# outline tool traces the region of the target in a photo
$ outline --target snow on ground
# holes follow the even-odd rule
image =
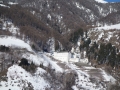
[[[23,53],[22,57],[28,59],[29,61],[28,60],[29,63],[33,62],[34,64],[38,66],[43,63],[45,63],[44,67],[45,66],[48,66],[48,62],[44,61],[45,60],[36,54],[35,53],[31,54],[33,53]]]
[[[102,42],[100,41],[104,39],[105,43],[111,42],[109,43],[111,43],[117,47],[120,48],[119,45],[119,41],[120,35],[119,37],[120,29],[120,24],[116,24],[116,25],[107,26],[107,25],[100,27],[93,28],[89,30],[88,35],[91,39],[93,43],[94,41],[95,43],[95,41],[99,43],[100,42]]]
[[[53,61],[52,60],[52,59],[43,54],[41,55],[45,62],[46,60],[51,66],[53,70],[54,68],[56,72],[63,72],[63,70],[58,64],[57,66],[57,62]]]
[[[37,68],[37,70],[35,74],[36,75],[33,75],[29,73],[19,66],[15,65],[11,66],[8,70],[7,74],[8,80],[7,82],[2,81],[1,83],[2,87],[0,87],[0,90],[24,90],[22,89],[27,88],[29,89],[25,89],[28,90],[30,89],[27,87],[31,87],[29,85],[31,84],[34,89],[35,90],[45,90],[46,86],[47,88],[51,86],[49,84],[43,77],[45,73],[47,73],[46,71],[40,68]]]
[[[47,72],[41,68],[38,67],[35,73],[33,74],[30,73],[26,71],[21,67],[17,65],[14,65],[9,68],[8,69],[7,75],[8,79],[8,81],[1,81],[0,84],[1,85],[0,90],[10,90],[8,89],[15,90],[23,90],[23,88],[26,88],[31,87],[28,85],[32,85],[32,86],[34,89],[35,90],[47,90],[45,89],[46,87],[49,88],[50,86],[50,85],[49,81],[46,80],[45,77],[46,79],[45,75],[47,75]],[[35,54],[26,53],[23,57],[28,58],[26,59],[31,59],[31,61],[32,61],[37,64],[37,65],[42,63],[44,67],[45,66],[49,68],[54,69],[55,69],[56,73],[59,72],[63,72],[63,70],[58,64],[57,66],[57,62],[50,60],[52,59],[43,54],[37,54],[33,53]],[[27,89],[25,90],[29,90],[31,89]],[[50,68],[49,66],[50,64]]]
[[[111,84],[115,84],[116,83],[116,79],[109,74],[105,72],[106,71],[100,68],[95,68],[91,66],[86,66],[88,67],[84,66],[82,67],[86,70],[84,71],[87,71],[87,73],[92,73],[90,72],[94,73],[96,73],[91,70],[96,70],[96,72],[99,71],[98,74],[101,74],[101,79],[103,79],[103,81],[113,83]],[[97,76],[96,74],[96,77],[97,78],[100,78],[98,77]]]
[[[99,79],[94,77],[103,77],[103,81],[108,81],[115,83],[116,80],[110,75],[109,75],[103,70],[98,68],[98,69],[100,72],[97,71],[97,69],[91,66],[86,64],[80,67],[77,66],[73,63],[66,63],[66,65],[70,68],[68,69],[64,69],[57,64],[57,62],[61,63],[59,62],[61,61],[54,61],[49,57],[45,55],[47,54],[43,53],[33,54],[27,53],[22,57],[24,57],[32,61],[37,64],[37,65],[42,63],[43,65],[49,68],[49,65],[51,69],[55,69],[56,73],[59,72],[63,73],[65,71],[72,70],[76,72],[78,77],[77,77],[75,81],[75,85],[70,87],[74,88],[72,89],[75,90],[106,90],[106,86],[105,88],[101,83],[98,82],[92,82],[90,78],[94,78],[97,80],[95,81],[99,81]],[[47,81],[46,80],[44,74],[48,73],[47,72],[41,68],[38,67],[35,73],[33,74],[31,74],[23,69],[23,68],[17,65],[12,65],[8,70],[7,74],[8,80],[7,82],[3,81],[0,82],[0,83],[2,86],[1,88],[0,86],[0,90],[10,90],[8,89],[15,90],[22,90],[24,86],[25,87],[29,87],[30,83],[33,86],[34,90],[45,90],[45,87],[50,87],[50,83]],[[94,74],[95,69],[96,71]],[[90,72],[91,72],[93,73],[89,73]],[[92,76],[90,75],[92,74]],[[99,74],[96,74],[97,73]]]
[[[106,90],[104,87],[99,84],[97,85],[96,83],[92,83],[90,79],[90,75],[84,71],[83,71],[75,65],[74,64],[70,64],[69,67],[74,70],[75,70],[78,76],[78,77],[75,82],[75,84],[72,88],[75,90],[79,90],[81,87],[81,90]]]
[[[12,47],[25,48],[29,51],[33,51],[32,50],[29,44],[25,43],[24,41],[14,37],[8,36],[4,36],[2,37],[1,35],[0,40],[0,45],[11,46]]]
[[[5,21],[1,19],[3,23],[3,25],[2,29],[4,30],[8,30],[14,35],[18,34],[19,36],[19,28],[14,25],[11,21]]]
[[[45,89],[46,87],[49,88],[50,86],[49,80],[48,82],[45,78],[45,75],[47,75],[47,72],[41,68],[38,67],[35,73],[33,74],[30,73],[26,71],[21,67],[17,65],[14,65],[9,68],[8,69],[7,75],[8,79],[8,81],[1,81],[0,84],[1,85],[0,90],[10,90],[8,89],[15,90],[23,90],[25,88],[31,87],[28,85],[33,85],[31,86],[35,89],[33,90],[47,90]],[[24,56],[24,53],[22,57],[24,57],[32,61],[36,64],[38,65],[40,64],[44,64],[42,65],[52,69],[55,69],[56,72],[63,72],[63,70],[58,64],[57,66],[57,62],[53,61],[52,60],[52,59],[43,54],[37,53],[39,54],[35,53],[37,54],[33,53],[26,53]],[[27,89],[25,90],[29,90],[31,89]]]
[[[13,25],[10,25],[12,26],[8,28],[10,32],[14,35],[19,34],[19,28],[18,28]]]
[[[110,82],[111,84],[115,84],[116,82],[116,80],[110,75],[106,73],[103,69],[99,68],[95,68],[89,65],[85,65],[81,66],[81,68],[77,66],[76,65],[71,63],[70,65],[69,63],[69,67],[73,70],[75,70],[78,76],[77,80],[76,78],[76,83],[75,84],[72,88],[75,90],[79,90],[81,87],[81,90],[106,90],[106,83],[104,82]],[[96,80],[96,82],[92,82],[90,78],[92,78]],[[104,83],[104,85],[101,84]]]
[[[107,3],[107,1],[103,0],[94,0],[100,3]]]
[[[0,6],[5,7],[11,8],[10,7],[3,4],[0,4]]]
[[[103,76],[105,80],[105,81],[109,81],[113,83],[114,85],[116,81],[115,78],[114,78],[110,75],[108,75],[105,71],[101,69]]]
[[[17,3],[11,2],[8,2],[8,4],[13,5],[19,4]]]
[[[100,30],[101,30],[105,29],[104,30],[116,29],[120,29],[120,24],[116,24],[114,25],[107,26],[109,25],[107,25],[100,27],[94,28]]]
[[[70,59],[70,53],[68,52],[61,52],[57,53],[59,52],[54,52],[52,55],[52,57],[63,62],[67,62],[68,64],[68,60]]]
[[[43,64],[43,66],[48,67],[50,66],[53,70],[54,68],[56,72],[63,72],[63,70],[58,64],[57,66],[57,62],[53,61],[52,60],[52,59],[43,54],[38,53],[40,54],[35,54],[25,53],[25,55],[24,53],[22,57],[27,59],[31,61],[29,62],[33,62],[35,65],[40,66],[38,65]]]

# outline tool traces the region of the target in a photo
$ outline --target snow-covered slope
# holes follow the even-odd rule
[[[33,90],[45,90],[46,87],[50,87],[49,83],[48,81],[44,79],[44,74],[47,73],[46,71],[40,68],[37,68],[37,69],[34,75],[33,75],[26,71],[22,68],[20,66],[14,65],[12,66],[8,69],[7,75],[8,79],[8,81],[6,82],[2,81],[1,83],[2,87],[0,87],[0,90],[10,90],[8,89],[15,90],[24,90],[22,89],[27,90],[25,89],[30,90],[33,88]]]
[[[8,31],[14,35],[19,34],[17,35],[21,34],[19,32],[19,28],[12,23],[12,21],[4,21],[4,19],[1,19],[1,20],[3,24],[2,29],[6,31],[8,30]]]
[[[100,27],[95,28],[95,29],[102,30],[106,30],[115,29],[119,29],[120,31],[120,24],[116,24],[114,25],[107,26],[109,25],[107,25]]]
[[[50,57],[49,54],[41,52],[38,53],[33,51],[30,46],[30,45],[24,42],[24,41],[14,37],[6,36],[8,37],[2,36],[0,39],[0,44],[3,45],[9,46],[16,47],[20,49],[22,48],[26,48],[28,51],[19,52],[19,54],[18,56],[16,52],[16,56],[13,57],[17,57],[18,60],[13,59],[18,62],[18,61],[21,58],[26,58],[30,64],[31,65],[32,61],[35,64],[36,68],[34,71],[35,72],[32,72],[24,68],[30,68],[31,66],[19,66],[18,63],[10,64],[11,65],[8,69],[6,73],[7,74],[0,77],[3,78],[0,82],[0,90],[9,90],[7,89],[16,90],[39,90],[47,90],[45,89],[52,90],[66,90],[70,89],[70,88],[74,90],[78,90],[82,88],[84,90],[90,89],[91,90],[106,90],[107,86],[108,85],[104,82],[109,82],[111,83],[109,84],[114,84],[116,80],[110,75],[106,75],[108,74],[103,70],[99,68],[97,69],[88,65],[82,66],[82,64],[79,66],[73,63],[66,63],[62,62]],[[96,74],[96,70],[97,72],[99,69],[99,74]],[[93,83],[92,79],[96,79],[95,80]],[[96,76],[94,78],[94,74],[93,73],[95,73]],[[100,83],[100,82],[104,83],[104,85]],[[1,55],[2,55],[2,51],[0,54]],[[114,82],[110,82],[111,80]],[[90,72],[94,72],[92,73],[90,73]],[[19,56],[20,54],[20,57]]]
[[[10,8],[9,6],[2,4],[0,4],[1,7],[5,7]]]
[[[12,2],[8,2],[8,4],[13,5],[15,5],[19,3]]]
[[[60,66],[59,67],[60,63],[59,61],[54,61],[50,58],[44,54],[39,54],[39,57],[41,57],[41,59],[39,58],[40,60],[43,59],[43,66],[45,65],[44,63],[48,63],[48,65],[49,69],[54,70],[54,68],[56,72],[52,72],[52,74],[48,71],[40,67],[37,67],[36,72],[32,74],[24,69],[20,66],[16,65],[14,65],[8,68],[7,77],[7,81],[1,81],[0,84],[1,85],[0,89],[3,90],[7,90],[9,89],[14,90],[18,89],[17,90],[27,89],[30,90],[30,88],[33,88],[33,90],[47,90],[45,89],[51,90],[52,84],[53,84],[50,79],[50,78],[54,80],[55,77],[58,77],[55,79],[57,83],[59,79],[64,81],[60,83],[60,85],[57,87],[52,90],[64,90],[62,89],[56,89],[61,87],[61,84],[63,85],[62,87],[64,87],[64,84],[62,83],[65,83],[69,81],[68,79],[67,81],[68,76],[64,76],[64,75],[68,75],[69,72],[71,76],[72,75],[76,74],[75,80],[75,84],[70,87],[74,90],[78,90],[82,88],[84,90],[106,90],[106,85],[108,85],[104,82],[109,82],[112,84],[115,83],[116,80],[110,75],[109,75],[103,70],[98,68],[97,70],[96,68],[89,66],[82,66],[81,68],[77,66],[76,65],[71,63],[65,64],[65,67],[68,67],[66,68]],[[92,79],[95,79],[94,83],[93,81],[92,83]],[[96,74],[96,76],[92,76],[95,74]],[[51,76],[51,75],[55,75],[56,76]],[[56,86],[56,84],[53,85]],[[61,64],[63,64],[62,62]],[[50,68],[49,66],[50,64]],[[99,69],[99,73],[98,71]],[[65,90],[67,90],[66,88]],[[93,73],[90,73],[91,72]],[[98,73],[100,74],[97,74]],[[104,86],[103,84],[104,83]]]
[[[100,3],[107,3],[107,1],[103,0],[94,0]]]
[[[15,47],[20,48],[24,48],[28,50],[28,51],[32,51],[32,50],[29,44],[28,44],[22,40],[19,39],[11,36],[0,36],[0,45],[11,46],[9,47],[17,48]]]
[[[69,67],[76,71],[78,76],[77,80],[76,78],[76,83],[72,88],[75,90],[79,90],[79,86],[80,87],[84,90],[106,90],[106,83],[104,83],[104,81],[107,82],[115,83],[117,81],[110,75],[109,75],[103,70],[99,68],[97,69],[93,67],[89,66],[83,66],[80,68],[74,64],[70,64]],[[94,83],[93,84],[91,79],[95,79],[96,80],[95,83]],[[105,84],[104,85],[103,87],[102,84],[101,85],[100,81]],[[96,83],[100,83],[98,85]],[[93,76],[94,75],[96,76]]]
[[[99,43],[112,43],[112,45],[116,46],[119,50],[120,48],[120,34],[119,36],[120,30],[120,24],[117,24],[113,25],[107,26],[109,25],[107,25],[99,27],[96,27],[89,30],[88,35],[91,39],[94,43],[95,41]],[[104,41],[105,42],[102,41],[103,39]]]

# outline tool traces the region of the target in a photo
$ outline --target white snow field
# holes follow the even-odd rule
[[[116,29],[120,29],[120,24],[116,24],[114,25],[107,26],[109,25],[107,25],[100,27],[94,28],[100,30],[101,30],[105,29],[104,30]]]
[[[100,3],[107,3],[107,1],[103,0],[94,0]]]
[[[5,7],[10,8],[10,7],[3,4],[0,4],[1,7]]]
[[[29,44],[28,44],[22,40],[19,39],[14,37],[8,36],[0,36],[0,45],[3,45],[12,47],[25,48],[29,51],[33,51],[32,50]]]
[[[19,4],[17,3],[11,2],[8,2],[8,4],[13,5]]]
[[[8,80],[7,82],[3,82],[3,80],[1,83],[2,87],[0,87],[0,90],[10,90],[8,89],[15,90],[23,90],[25,86],[26,87],[29,87],[29,84],[31,84],[34,90],[45,90],[46,87],[50,87],[49,82],[46,81],[43,76],[44,76],[44,73],[48,73],[46,71],[40,68],[37,68],[35,75],[33,75],[29,73],[19,66],[18,65],[14,65],[12,66],[8,69],[7,75],[8,79]],[[28,88],[27,90],[29,90]]]

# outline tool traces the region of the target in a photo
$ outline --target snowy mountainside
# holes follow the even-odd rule
[[[7,74],[8,80],[7,82],[3,81],[2,80],[0,89],[5,90],[11,89],[12,90],[16,90],[29,89],[38,90],[38,87],[40,90],[42,90],[40,89],[45,90],[46,87],[50,87],[48,82],[45,80],[44,80],[43,76],[46,72],[47,74],[47,72],[40,68],[37,68],[37,70],[35,74],[35,76],[33,76],[29,73],[24,70],[24,69],[17,65],[12,65],[14,66],[11,66],[8,70]]]
[[[120,22],[120,10],[116,11],[118,12],[111,13],[104,17],[95,22],[94,24],[98,26],[102,26],[109,25],[119,24]]]
[[[54,42],[58,44],[59,47],[63,46],[64,49],[63,42],[65,46],[66,41],[64,41],[64,37],[63,37],[56,31],[55,31],[47,25],[42,22],[42,21],[38,19],[30,13],[30,12],[18,5],[11,5],[10,8],[8,8],[0,7],[1,11],[0,9],[0,31],[1,35],[8,35],[13,36],[24,39],[24,41],[31,41],[30,43],[34,44],[34,49],[39,48],[39,50],[42,50],[43,48],[47,49],[45,48],[49,49],[49,43],[46,42],[50,39],[48,38],[54,38],[55,40]],[[16,14],[16,10],[18,11]]]
[[[15,48],[8,47],[10,48],[10,51],[8,51],[0,52],[0,61],[2,61],[2,63],[0,65],[2,69],[1,68],[0,79],[0,89],[7,90],[9,89],[14,90],[21,90],[26,89],[31,90],[47,90],[45,89],[52,90],[77,90],[81,89],[85,90],[88,89],[93,90],[97,90],[101,89],[103,90],[107,90],[108,84],[115,84],[116,80],[111,75],[107,74],[104,70],[99,68],[95,68],[89,65],[84,65],[81,63],[76,64],[72,63],[64,63],[53,58],[46,53],[40,52],[35,52],[32,50],[30,45],[26,43],[22,40],[18,40],[18,39],[12,37],[1,37],[1,40],[3,39],[4,41],[0,41],[2,44],[3,45],[7,46],[11,45],[14,47],[14,46],[18,46],[19,47]],[[19,64],[23,62],[22,60],[27,60],[29,64],[27,64],[23,63],[23,65]],[[14,42],[8,41],[8,38],[9,38],[12,40],[14,40]],[[92,73],[96,73],[96,77],[94,77]],[[21,49],[18,45],[19,44],[21,45]],[[26,48],[26,50],[22,49],[22,48]],[[98,72],[96,71],[99,71],[99,75],[97,74]],[[7,71],[4,70],[8,69],[7,70]],[[17,40],[17,44],[16,42]],[[7,45],[6,43],[7,41]],[[4,58],[3,56],[4,54]],[[3,62],[2,60],[3,58]],[[14,63],[13,61],[14,59]],[[5,68],[4,66],[5,64]]]
[[[120,24],[116,24],[114,25],[107,25],[99,27],[97,27],[90,29],[88,35],[92,40],[93,42],[97,41],[95,42],[102,43],[100,42],[107,43],[112,43],[112,45],[116,46],[119,50],[120,48]]]
[[[106,25],[100,27],[94,28],[100,30],[102,29],[106,30],[115,29],[120,30],[120,24],[117,24],[113,25],[108,25],[110,26]]]
[[[94,0],[100,3],[107,3],[107,1],[103,0]]]
[[[24,48],[28,50],[28,51],[32,51],[32,50],[29,44],[26,43],[22,40],[18,39],[14,37],[6,36],[0,36],[0,45],[4,45],[8,47],[15,48]]]
[[[1,18],[1,20],[0,21],[1,21],[3,25],[2,26],[2,30],[8,31],[13,35],[20,34],[19,29],[19,28],[12,23],[13,22],[9,20],[3,21],[5,20]]]
[[[120,7],[120,3],[97,3],[99,2],[105,2],[102,0],[95,0],[68,0],[50,0],[52,1],[46,0],[43,1],[39,0],[28,1],[26,0],[19,0],[18,3],[22,5],[24,7],[28,7],[31,12],[34,12],[34,15],[41,19],[44,23],[48,25],[55,30],[56,30],[60,33],[64,34],[69,32],[70,31],[75,29],[79,29],[82,25],[82,27],[87,24],[87,25],[92,23],[93,22],[100,21],[98,20],[104,17],[105,17],[111,13],[116,12],[118,11]]]

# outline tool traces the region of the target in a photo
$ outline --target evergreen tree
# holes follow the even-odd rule
[[[116,68],[119,68],[120,64],[120,52],[116,57],[116,63],[115,64]]]
[[[101,64],[105,63],[106,59],[106,53],[105,44],[101,44],[100,47],[100,49],[98,53],[98,62]]]
[[[115,66],[116,56],[116,51],[115,47],[113,47],[110,54],[108,58],[109,60],[110,65],[113,67]]]
[[[69,41],[74,43],[75,44],[76,44],[80,36],[83,37],[84,31],[83,33],[83,29],[80,29],[71,34],[71,39],[70,37]]]

